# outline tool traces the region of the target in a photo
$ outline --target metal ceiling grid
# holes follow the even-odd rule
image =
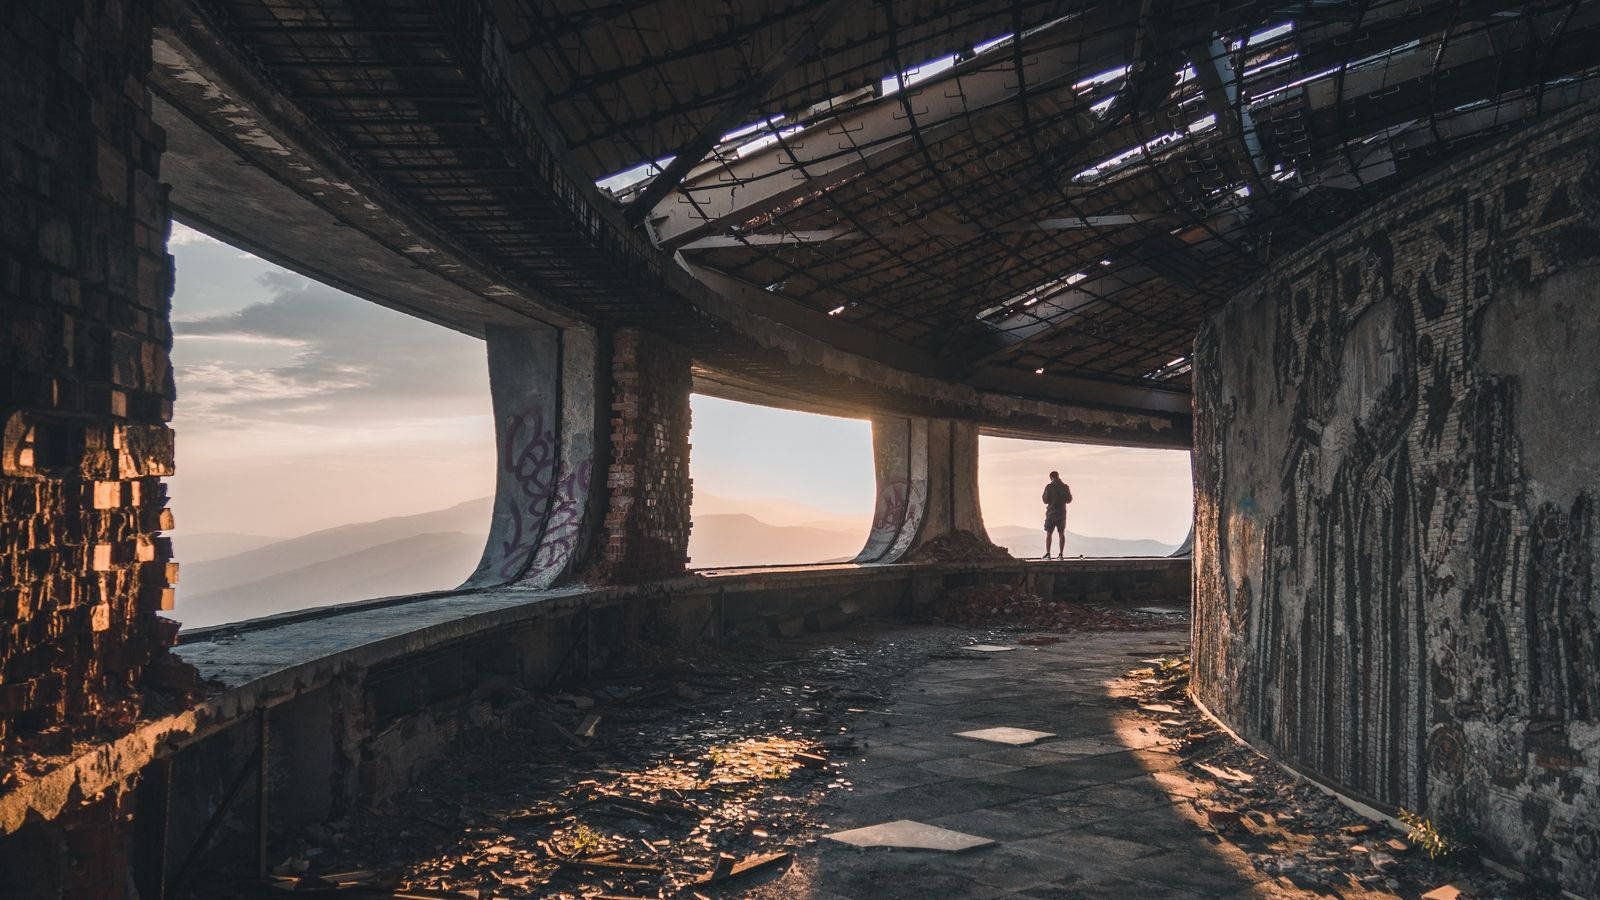
[[[619,206],[647,196],[656,202],[626,210],[656,242],[696,265],[927,353],[954,379],[997,368],[1186,390],[1188,343],[1200,320],[1274,258],[1347,219],[1382,194],[1490,136],[1595,95],[1600,54],[1600,0],[1520,4],[1402,0],[1230,4],[1145,0],[1140,3],[928,2],[805,3],[680,0],[622,3],[503,0],[527,33],[507,49],[533,67],[548,115],[583,178],[596,179],[691,148],[714,147],[695,163],[611,181]],[[459,6],[436,0],[207,0],[223,32],[365,172],[466,248],[519,280],[592,316],[641,322],[665,314],[656,282],[615,272],[591,234],[532,175],[526,154],[445,36]],[[732,114],[752,127],[716,134]]]

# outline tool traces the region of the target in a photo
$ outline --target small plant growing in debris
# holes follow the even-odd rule
[[[572,837],[573,852],[581,854],[591,852],[600,848],[601,838],[599,834],[587,825],[581,824],[574,830]]]
[[[1462,831],[1445,823],[1437,823],[1432,819],[1401,807],[1398,811],[1398,817],[1407,826],[1409,839],[1428,853],[1430,859],[1443,860],[1459,857],[1469,848],[1470,842]]]

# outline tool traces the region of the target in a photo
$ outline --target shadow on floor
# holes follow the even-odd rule
[[[748,891],[754,897],[852,898],[1033,896],[1038,897],[1210,897],[1277,892],[1277,887],[1253,870],[1244,854],[1201,826],[1187,800],[1210,789],[1176,771],[1179,760],[1149,720],[1132,708],[1123,675],[1141,659],[1181,653],[1188,634],[1175,631],[1071,634],[1055,644],[957,659],[935,659],[892,686],[893,704],[885,710],[859,713],[847,727],[865,743],[862,752],[843,770],[853,789],[826,800],[820,816],[833,831],[907,818],[991,839],[996,844],[953,855],[916,851],[860,850],[823,839],[780,878]],[[958,737],[953,733],[991,726],[1015,726],[1055,734],[1029,746],[1009,747]]]

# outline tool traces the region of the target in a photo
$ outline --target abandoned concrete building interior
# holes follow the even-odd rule
[[[0,25],[0,897],[68,897],[1249,896],[1600,896],[1600,87],[1600,2],[1444,0],[1069,0],[3,0]],[[181,630],[171,613],[180,582],[166,482],[184,461],[172,364],[175,221],[338,289],[484,342],[499,456],[491,525],[480,563],[460,587]],[[688,568],[691,393],[871,420],[876,513],[854,562],[714,570]],[[1192,537],[1173,558],[1021,560],[990,544],[977,500],[979,435],[1192,452]]]

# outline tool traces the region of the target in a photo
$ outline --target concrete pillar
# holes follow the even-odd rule
[[[600,351],[594,331],[583,328],[560,329],[534,324],[518,328],[490,327],[486,337],[497,444],[497,487],[491,527],[481,562],[463,586],[484,587],[513,584],[534,589],[548,588],[569,572],[580,555],[586,526],[593,528],[589,510],[600,411],[607,396],[607,378],[600,366]]]
[[[930,540],[955,532],[966,532],[987,543],[988,539],[979,504],[977,477],[978,431],[975,423],[945,419],[885,417],[873,419],[874,457],[877,492],[874,520],[866,543],[855,562],[896,562]]]
[[[486,337],[497,438],[497,488],[490,533],[479,565],[463,587],[480,588],[508,585],[537,590],[576,580],[604,583],[633,582],[681,574],[685,570],[690,523],[689,434],[690,359],[680,349],[644,332],[629,329],[603,335],[586,328],[559,329],[534,323],[522,328],[491,327]]]

